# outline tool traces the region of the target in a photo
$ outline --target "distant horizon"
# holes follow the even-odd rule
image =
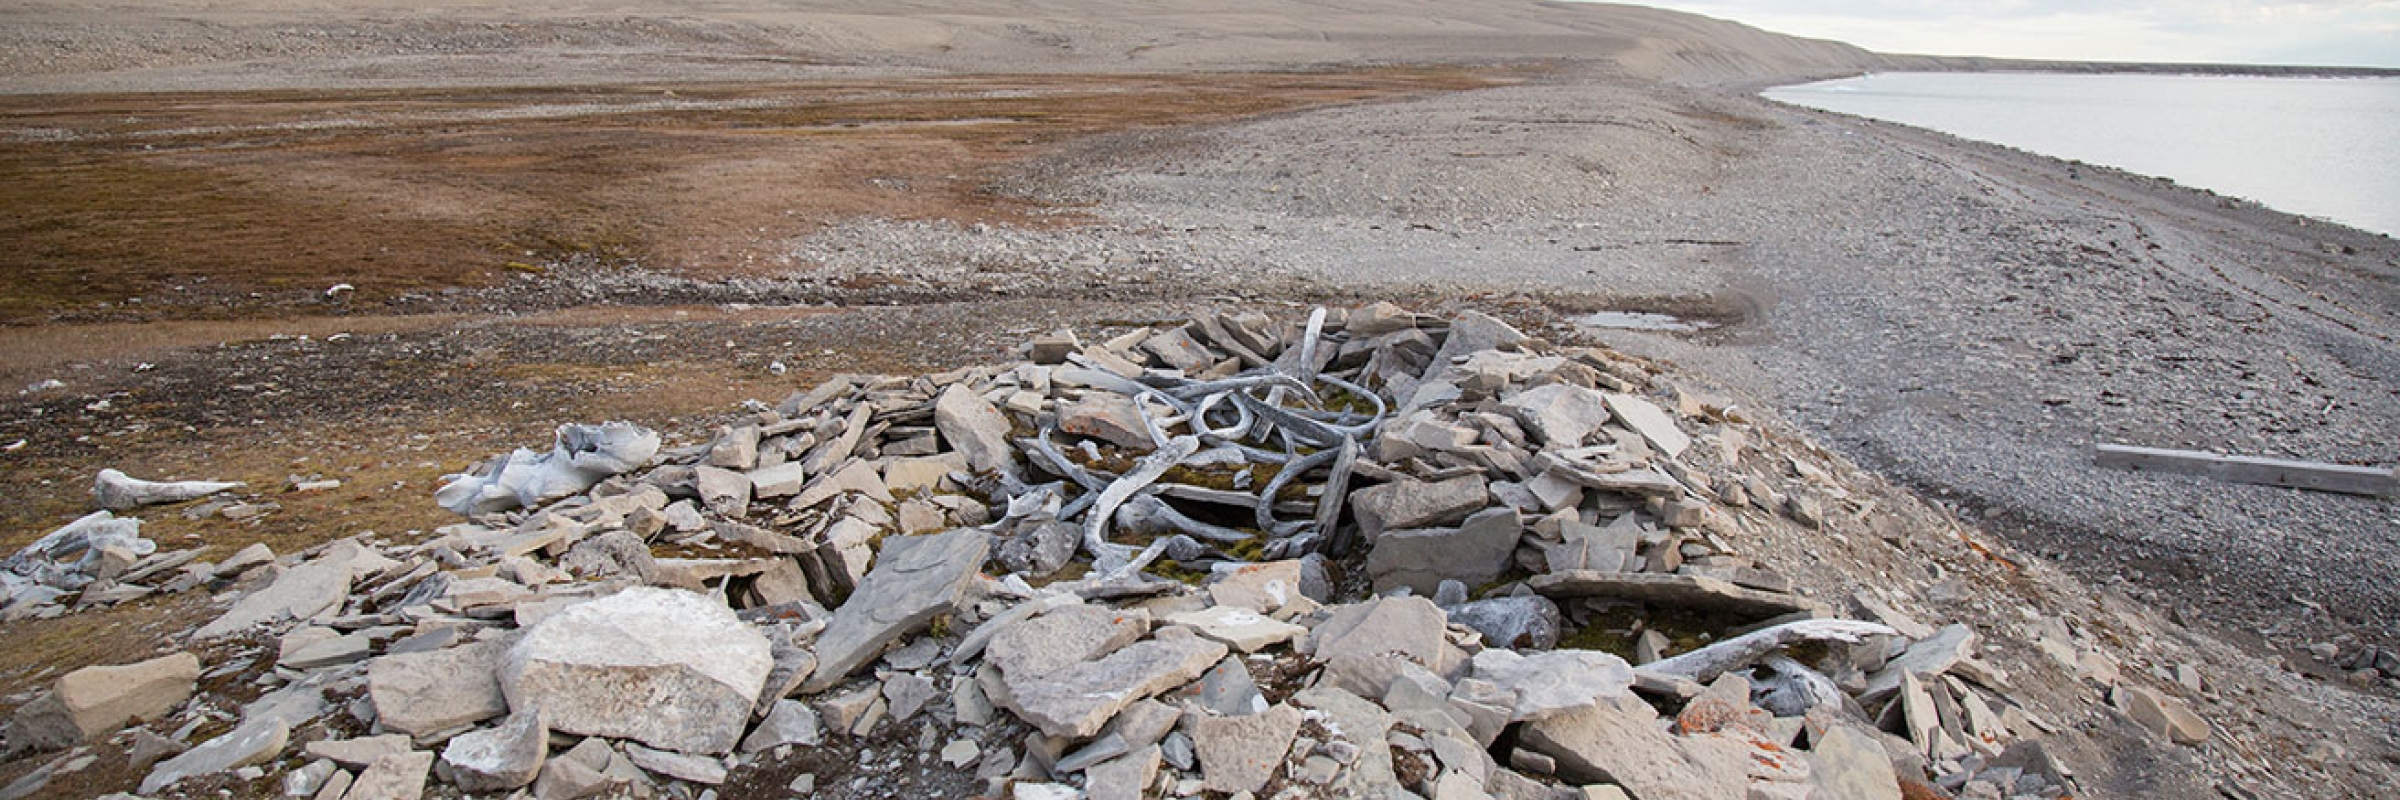
[[[2381,0],[2332,0],[2328,2],[2275,2],[2267,0],[2143,0],[2127,3],[2095,4],[2065,0],[2032,0],[1999,6],[1965,0],[1833,0],[1801,7],[1765,0],[1637,0],[1645,5],[1730,20],[1781,34],[1839,41],[1880,53],[2031,60],[2290,67],[2353,67],[2400,69],[2400,4]]]

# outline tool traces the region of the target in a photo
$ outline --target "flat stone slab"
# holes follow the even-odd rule
[[[178,653],[128,665],[86,667],[69,673],[55,680],[49,693],[19,708],[9,726],[10,745],[31,745],[45,749],[63,748],[116,732],[131,720],[154,720],[165,716],[191,696],[200,673],[199,659],[188,653]]]
[[[1153,639],[1132,644],[1096,660],[1076,663],[1048,673],[1004,676],[1010,694],[1005,706],[1049,735],[1080,739],[1092,737],[1119,711],[1134,702],[1193,681],[1226,655],[1227,647],[1179,627],[1163,629]]]
[[[1522,521],[1515,508],[1499,507],[1477,512],[1456,529],[1391,530],[1375,538],[1366,567],[1377,593],[1404,586],[1421,595],[1432,595],[1443,580],[1456,580],[1471,586],[1489,584],[1506,572],[1523,531]]]
[[[1526,656],[1504,649],[1487,649],[1476,654],[1472,661],[1474,677],[1489,682],[1515,695],[1511,721],[1539,720],[1579,710],[1608,699],[1629,696],[1635,675],[1630,665],[1614,654],[1581,650],[1557,650]]]
[[[510,652],[500,680],[512,709],[541,708],[552,729],[586,735],[633,739],[655,747],[691,753],[724,753],[738,744],[773,663],[769,640],[716,598],[680,590],[634,586],[616,594],[565,608],[541,620]]]
[[[901,536],[887,538],[873,568],[863,578],[817,639],[818,666],[801,690],[810,693],[824,691],[875,659],[893,642],[924,627],[933,617],[951,610],[973,577],[979,574],[989,552],[989,535],[973,529],[964,528],[927,536]]]
[[[156,765],[141,783],[140,793],[153,794],[185,778],[215,773],[269,761],[279,756],[289,741],[289,726],[279,717],[269,716],[245,724]]]
[[[1747,749],[1711,738],[1672,736],[1656,724],[1655,715],[1630,712],[1609,703],[1598,703],[1581,709],[1524,725],[1519,746],[1555,759],[1557,777],[1575,784],[1611,783],[1624,787],[1630,795],[1647,800],[1716,800],[1746,796]]]
[[[1802,597],[1745,588],[1720,580],[1698,576],[1650,573],[1616,573],[1587,570],[1571,570],[1532,577],[1527,583],[1535,592],[1554,599],[1599,597],[1694,609],[1723,611],[1767,618],[1795,612],[1827,610],[1823,604]]]
[[[1920,680],[1928,680],[1946,671],[1974,652],[1980,638],[1969,626],[1953,623],[1936,631],[1933,636],[1917,641],[1875,673],[1869,675],[1866,689],[1857,696],[1861,702],[1871,702],[1891,695],[1899,689],[1903,675],[1913,676]]]
[[[1291,706],[1279,704],[1261,713],[1235,717],[1198,716],[1192,719],[1191,733],[1204,778],[1204,788],[1210,791],[1230,793],[1247,793],[1261,790],[1281,765],[1303,720],[1301,712]]]
[[[425,736],[502,715],[509,709],[498,678],[510,641],[484,641],[441,650],[385,656],[368,663],[369,695],[382,727],[415,736]]]
[[[1223,643],[1244,653],[1252,653],[1266,647],[1288,641],[1305,632],[1307,628],[1266,617],[1247,607],[1221,605],[1167,617],[1166,622],[1191,627],[1203,637]]]

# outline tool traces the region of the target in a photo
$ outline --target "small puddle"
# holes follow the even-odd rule
[[[1666,314],[1639,312],[1603,311],[1576,318],[1576,324],[1585,327],[1610,329],[1685,333],[1702,331],[1718,327],[1715,323],[1699,320],[1689,320]]]

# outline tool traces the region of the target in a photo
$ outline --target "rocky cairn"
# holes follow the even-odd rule
[[[191,795],[272,778],[281,795],[313,798],[819,796],[1427,798],[1901,798],[1905,786],[1961,797],[2064,797],[2073,777],[2041,748],[2044,723],[2006,698],[2007,675],[1980,660],[1971,628],[1924,626],[1862,592],[1839,610],[1728,543],[1734,516],[1810,531],[1827,511],[1824,498],[1742,466],[1771,460],[1737,412],[1654,387],[1648,365],[1600,349],[1555,346],[1477,312],[1443,320],[1383,304],[1286,320],[1217,312],[1088,344],[1066,330],[1028,342],[1026,363],[915,377],[839,376],[678,448],[629,423],[563,426],[550,452],[516,451],[442,486],[437,501],[467,519],[414,542],[344,540],[288,557],[249,551],[216,565],[139,539],[138,521],[94,514],[8,561],[13,610],[42,615],[157,591],[242,585],[220,617],[190,634],[192,653],[70,673],[17,711],[7,730],[11,753],[65,752],[4,793],[21,797],[136,722],[130,744],[144,795]],[[2122,686],[2121,706],[2174,741],[2206,740],[2210,728],[2171,694]],[[227,485],[134,485],[116,474],[97,493],[113,509],[202,498]],[[246,676],[264,693],[235,709],[194,686],[214,676]]]

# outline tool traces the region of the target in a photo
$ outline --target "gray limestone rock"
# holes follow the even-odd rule
[[[1494,507],[1473,514],[1457,529],[1390,530],[1375,538],[1366,566],[1378,593],[1405,586],[1422,595],[1432,595],[1442,580],[1454,579],[1469,585],[1484,585],[1496,580],[1506,571],[1523,531],[1521,516],[1513,507]]]
[[[349,789],[343,796],[343,800],[417,800],[423,796],[427,776],[436,758],[432,752],[412,751],[407,753],[383,756],[356,777]]]
[[[374,707],[378,723],[385,728],[417,736],[426,736],[505,714],[510,708],[500,684],[499,675],[512,640],[479,641],[450,649],[382,656],[368,663],[368,695]]]
[[[181,652],[133,664],[82,668],[55,679],[47,693],[19,708],[9,723],[7,737],[10,748],[60,749],[116,732],[131,721],[161,719],[191,696],[201,668],[197,657]]]
[[[1202,709],[1221,716],[1242,716],[1263,712],[1268,706],[1248,669],[1238,657],[1228,657],[1206,673],[1193,691],[1192,699]]]
[[[1449,644],[1444,633],[1448,621],[1442,610],[1423,597],[1389,597],[1334,608],[1328,618],[1312,629],[1302,649],[1319,662],[1329,662],[1346,655],[1366,657],[1394,654],[1439,673],[1447,673],[1465,655]],[[1380,696],[1381,683],[1373,691]]]
[[[1570,384],[1554,383],[1531,388],[1501,401],[1500,407],[1523,425],[1526,432],[1539,436],[1542,443],[1550,448],[1571,448],[1579,446],[1610,419],[1610,412],[1603,393]]]
[[[385,734],[381,735],[343,739],[312,741],[303,747],[309,757],[325,759],[349,769],[364,769],[382,756],[403,753],[413,749],[410,737],[405,734]]]
[[[888,703],[890,718],[896,722],[904,721],[912,717],[936,695],[932,681],[914,674],[902,673],[891,677],[884,682],[882,692]]]
[[[1816,740],[1810,753],[1811,779],[1820,797],[1862,800],[1899,800],[1903,797],[1896,774],[1889,757],[1875,735],[1850,725],[1834,725]]]
[[[1672,415],[1646,400],[1626,394],[1608,393],[1605,401],[1613,416],[1642,436],[1651,446],[1672,461],[1691,445],[1691,439],[1678,428]]]
[[[980,531],[963,528],[936,535],[887,537],[877,562],[817,639],[818,667],[801,690],[813,693],[831,687],[874,659],[892,642],[925,626],[933,617],[951,610],[971,580],[978,575],[989,551],[989,537]]]
[[[657,747],[691,753],[724,753],[738,743],[773,662],[768,639],[714,598],[681,590],[636,587],[558,611],[531,628],[510,652],[500,679],[512,709],[541,708],[553,729],[580,734],[632,739]]]
[[[249,722],[155,765],[141,783],[140,793],[153,794],[185,778],[216,773],[272,760],[281,754],[289,740],[290,728],[281,718],[271,716]]]
[[[716,513],[728,517],[739,518],[747,513],[754,488],[750,477],[743,473],[708,465],[694,467],[695,484],[703,503]]]
[[[950,448],[965,455],[971,468],[976,471],[1014,475],[1018,474],[1014,448],[1007,442],[1012,425],[998,409],[963,384],[952,384],[943,390],[935,402],[935,427]]]
[[[1485,478],[1479,473],[1431,483],[1406,479],[1352,491],[1349,500],[1362,532],[1370,540],[1389,530],[1417,528],[1456,521],[1486,507],[1491,501]]]
[[[1634,678],[1632,667],[1613,654],[1582,650],[1560,650],[1525,656],[1506,649],[1488,649],[1476,654],[1472,661],[1474,676],[1515,695],[1512,721],[1542,720],[1616,699],[1629,697]]]
[[[1162,759],[1162,749],[1157,745],[1148,745],[1088,769],[1086,790],[1089,800],[1141,800],[1156,778]]]
[[[776,701],[768,714],[741,744],[741,750],[749,754],[786,745],[815,746],[821,742],[822,728],[816,711],[803,702],[785,699]]]
[[[1535,591],[1554,600],[1594,597],[1725,612],[1764,619],[1802,611],[1823,611],[1822,603],[1797,596],[1745,588],[1717,579],[1697,576],[1653,573],[1610,573],[1593,570],[1572,570],[1535,576],[1526,582]]]
[[[511,791],[530,784],[538,777],[546,760],[549,731],[539,707],[515,713],[499,726],[470,732],[450,739],[442,751],[441,761],[450,780],[466,793],[491,793]]]
[[[1939,629],[1933,636],[1916,642],[1900,655],[1869,676],[1866,689],[1856,696],[1861,703],[1869,703],[1890,696],[1899,689],[1902,675],[1909,675],[1925,680],[1943,673],[1974,652],[1980,638],[1971,628],[1962,624],[1953,624]]]
[[[1525,595],[1493,598],[1460,604],[1446,609],[1450,622],[1465,625],[1482,634],[1487,646],[1526,650],[1547,650],[1556,646],[1561,629],[1561,615],[1556,603],[1538,595]]]
[[[1004,674],[1010,696],[1002,704],[1049,735],[1081,738],[1093,735],[1126,705],[1196,679],[1228,652],[1224,645],[1198,637],[1182,627],[1162,629],[1155,638],[1126,646],[1097,659],[1070,664],[1051,671],[1028,674],[1026,670]]]
[[[1138,453],[1148,453],[1156,448],[1134,400],[1123,395],[1107,392],[1092,392],[1079,401],[1062,404],[1058,411],[1058,430],[1068,434],[1092,438]]]
[[[1261,713],[1235,717],[1193,716],[1189,721],[1189,732],[1193,740],[1207,790],[1230,793],[1259,791],[1274,776],[1284,760],[1303,721],[1303,716],[1299,710],[1288,705],[1279,704]]]
[[[1710,737],[1676,737],[1659,728],[1652,716],[1626,710],[1613,703],[1597,703],[1526,724],[1519,740],[1521,746],[1556,760],[1557,777],[1576,784],[1611,783],[1624,787],[1628,794],[1648,800],[1713,800],[1746,796],[1747,748]]]
[[[356,577],[376,572],[393,565],[391,561],[353,541],[345,540],[335,543],[317,558],[285,571],[265,587],[243,597],[217,619],[197,631],[193,636],[200,639],[216,638],[242,632],[256,625],[309,618],[337,609],[347,598],[350,585]]]
[[[645,771],[699,784],[714,785],[723,783],[728,776],[728,770],[724,763],[716,758],[655,749],[628,742],[624,747],[626,758]]]

